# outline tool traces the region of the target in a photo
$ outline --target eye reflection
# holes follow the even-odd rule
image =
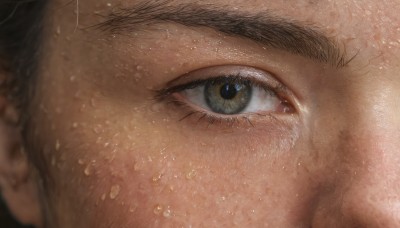
[[[233,81],[228,78],[224,78],[217,80],[212,80],[205,83],[204,90],[204,97],[207,104],[212,111],[217,113],[224,114],[237,114],[244,110],[250,102],[252,94],[252,89],[250,81],[247,80],[242,82],[238,81],[238,82]]]

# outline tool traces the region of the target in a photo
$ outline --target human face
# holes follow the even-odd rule
[[[37,152],[42,154],[52,182],[42,192],[42,203],[51,211],[45,215],[51,227],[398,227],[400,223],[400,157],[399,153],[400,53],[400,0],[377,1],[326,0],[316,1],[253,0],[171,1],[150,1],[149,5],[161,5],[155,10],[143,9],[132,15],[118,9],[137,9],[143,1],[127,0],[90,0],[73,2],[57,0],[52,2],[48,11],[44,55],[33,101],[31,129]],[[256,32],[272,36],[272,41],[254,41],[240,29],[226,30],[222,29],[240,20],[246,20],[243,14],[270,26],[253,26]],[[271,32],[278,33],[283,26],[285,31],[277,38]],[[114,12],[116,20],[110,21],[110,12]],[[208,17],[196,15],[205,11]],[[253,21],[244,26],[258,25]],[[299,31],[307,35],[295,35]],[[102,26],[93,26],[105,22]]]

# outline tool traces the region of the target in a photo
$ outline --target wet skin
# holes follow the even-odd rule
[[[272,15],[314,30],[331,39],[350,62],[341,66],[255,41],[202,26],[183,25],[172,21],[158,21],[149,25],[137,24],[124,31],[90,26],[105,22],[109,14],[119,8],[134,7],[139,1],[102,1],[88,0],[79,2],[79,23],[76,29],[76,5],[59,0],[51,2],[47,15],[44,52],[32,108],[31,139],[25,151],[42,154],[52,181],[38,192],[42,207],[49,210],[38,223],[56,227],[366,227],[400,227],[400,153],[399,149],[400,125],[400,60],[400,0],[354,2],[349,0],[325,1],[263,1],[259,0],[215,1],[198,1],[205,8],[217,8],[241,14]],[[220,76],[237,76],[241,71],[248,80],[257,80],[256,88],[262,87],[274,91],[273,96],[264,96],[272,105],[242,113],[229,115],[214,112],[206,105],[197,103],[188,89],[168,90],[176,86]],[[171,1],[168,5],[190,4],[191,1]]]

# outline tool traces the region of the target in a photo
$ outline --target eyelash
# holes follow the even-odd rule
[[[244,115],[232,115],[228,117],[208,112],[208,111],[196,109],[186,102],[183,101],[173,95],[176,93],[202,86],[211,81],[217,81],[223,79],[227,79],[233,82],[238,82],[249,81],[251,86],[255,86],[263,89],[268,93],[272,93],[279,98],[283,102],[280,104],[287,106],[290,110],[285,111],[285,113],[290,113],[294,111],[294,108],[285,96],[286,90],[284,86],[280,84],[274,86],[268,85],[264,82],[262,82],[250,77],[244,77],[239,74],[237,75],[229,75],[213,77],[205,79],[197,80],[187,83],[181,85],[173,86],[157,91],[155,97],[158,102],[166,102],[169,104],[173,104],[182,109],[187,109],[186,113],[178,120],[181,121],[191,118],[195,119],[196,123],[201,123],[204,119],[207,124],[208,122],[207,128],[211,125],[222,125],[230,127],[234,127],[235,125],[242,126],[243,122],[247,126],[254,127],[255,125],[251,120],[251,116],[256,116],[266,118],[269,120],[273,120],[278,123],[282,122],[276,117],[275,113],[247,113]]]

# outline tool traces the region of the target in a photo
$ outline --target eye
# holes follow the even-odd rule
[[[247,117],[251,115],[258,115],[290,113],[295,110],[287,98],[289,95],[284,86],[269,73],[249,67],[231,66],[222,66],[209,69],[199,70],[195,72],[187,74],[180,79],[172,82],[173,86],[161,92],[162,94],[172,96],[174,100],[184,104],[195,111],[207,116],[209,118],[229,118],[230,121],[233,118],[242,116]]]
[[[263,87],[257,83],[239,76],[221,76],[217,78],[206,79],[197,86],[193,88],[186,89],[179,93],[175,93],[174,95],[185,99],[192,104],[210,112],[225,115],[233,115],[245,113],[268,112],[273,112],[280,111],[282,104],[282,102],[274,91],[266,86]]]

